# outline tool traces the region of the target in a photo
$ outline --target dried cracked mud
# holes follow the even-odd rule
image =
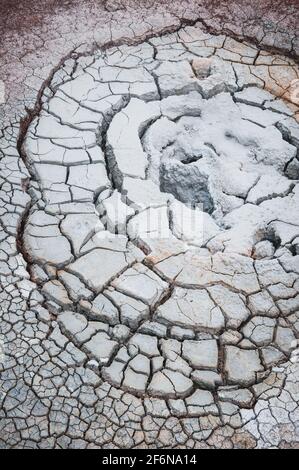
[[[87,38],[81,30],[83,21],[79,14],[73,31],[59,25],[61,49],[49,43],[48,32],[33,33],[63,14],[55,11],[32,27],[31,35],[41,41],[40,50],[14,55],[20,62],[13,87],[13,69],[5,68],[3,80],[7,94],[1,109],[0,162],[0,313],[0,444],[1,448],[298,448],[299,440],[299,123],[299,80],[296,5],[286,2],[283,18],[278,22],[278,12],[266,2],[259,2],[265,16],[257,18],[247,6],[239,13],[243,2],[207,6],[205,2],[155,3],[137,8],[133,2],[104,2],[85,16],[84,28],[90,25]],[[64,6],[71,19],[75,8],[83,9],[91,2],[72,2]],[[37,64],[48,55],[49,67],[35,65],[32,75],[23,61]],[[6,20],[17,14],[12,6]],[[34,76],[37,87],[27,86]],[[0,61],[9,59],[8,48]],[[98,32],[104,38],[91,41]],[[6,51],[6,34],[1,48]],[[102,13],[101,24],[94,21]]]

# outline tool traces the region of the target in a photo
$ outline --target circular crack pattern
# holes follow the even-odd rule
[[[108,383],[138,396],[169,399],[176,412],[193,416],[219,413],[218,397],[233,393],[231,387],[248,389],[247,404],[252,402],[250,387],[263,381],[274,366],[287,361],[298,336],[298,202],[298,128],[287,105],[251,82],[242,84],[231,63],[220,59],[201,59],[191,53],[184,57],[173,46],[172,61],[159,59],[154,44],[145,43],[137,47],[123,47],[121,57],[116,48],[81,60],[78,69],[70,61],[57,73],[42,99],[42,109],[29,127],[23,149],[33,179],[29,190],[32,202],[22,241],[30,267],[31,279],[38,283],[46,307],[55,315],[61,332],[88,356],[90,366]]]

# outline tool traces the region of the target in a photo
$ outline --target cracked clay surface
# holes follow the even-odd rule
[[[137,12],[135,2],[103,2],[99,7],[88,1],[54,3],[52,16],[24,1],[34,21],[29,32],[26,28],[27,16],[17,32],[3,30],[2,57],[6,97],[1,107],[0,162],[0,448],[298,448],[299,438],[299,189],[298,46],[295,2],[286,2],[284,13],[261,1],[255,12],[241,1],[207,7],[206,2],[173,2],[172,7],[156,2],[145,2]],[[77,17],[82,20],[57,25],[50,40],[47,31],[57,16]],[[18,44],[13,52],[8,46],[15,33],[31,44],[27,52]],[[7,22],[16,20],[19,6],[6,11]]]

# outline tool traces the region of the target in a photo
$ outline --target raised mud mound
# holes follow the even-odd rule
[[[268,92],[255,86],[242,87],[231,63],[218,59],[201,59],[173,42],[171,60],[160,60],[152,44],[109,51],[105,54],[84,59],[81,67],[70,75],[73,64],[69,62],[46,91],[41,112],[32,123],[25,140],[24,151],[40,195],[31,207],[24,234],[24,247],[29,258],[31,272],[46,299],[57,304],[58,324],[65,335],[90,358],[104,380],[133,393],[174,399],[187,398],[187,414],[219,413],[213,391],[227,392],[225,386],[252,386],[265,378],[273,366],[287,359],[296,340],[298,279],[298,229],[294,223],[298,216],[299,194],[296,183],[299,173],[295,131],[288,107]],[[196,49],[195,39],[188,48]]]

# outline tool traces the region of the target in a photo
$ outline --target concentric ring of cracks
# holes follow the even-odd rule
[[[299,333],[299,270],[298,255],[299,237],[298,216],[299,198],[298,125],[292,117],[294,111],[229,61],[218,58],[199,58],[200,51],[184,51],[175,46],[165,57],[157,55],[158,40],[138,46],[113,49],[77,61],[69,60],[55,76],[43,95],[41,111],[31,124],[22,148],[32,177],[29,190],[32,201],[23,236],[23,246],[32,279],[39,285],[44,306],[53,313],[62,332],[88,356],[90,366],[107,382],[139,396],[168,398],[177,412],[187,405],[187,414],[208,413],[218,415],[217,396],[234,393],[235,389],[248,389],[266,378],[273,367],[288,360]]]

